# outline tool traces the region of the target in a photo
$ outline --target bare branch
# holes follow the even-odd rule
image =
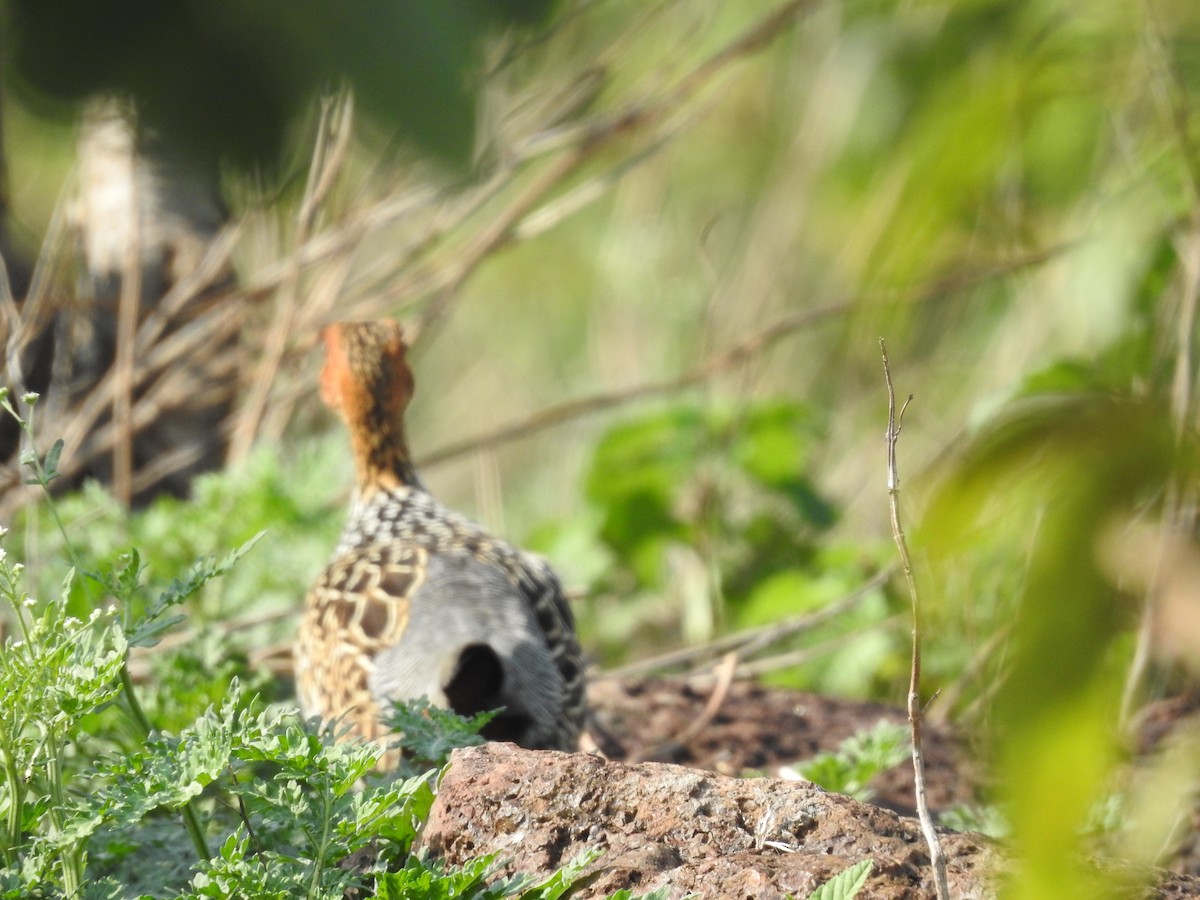
[[[899,480],[896,456],[896,449],[902,417],[912,399],[910,394],[897,416],[895,393],[885,343],[881,337],[880,347],[888,400],[888,419],[886,435],[887,483],[892,531],[908,587],[911,602],[912,638],[910,681],[907,704],[911,736],[917,809],[922,831],[929,848],[937,897],[941,900],[950,900],[945,858],[928,805],[922,741],[922,724],[923,712],[920,701],[921,651],[920,605],[910,557],[899,514]]]
[[[343,163],[349,151],[348,106],[325,115],[303,201],[277,250],[270,211],[253,211],[215,236],[198,268],[175,283],[153,309],[141,309],[131,366],[111,368],[89,393],[51,391],[41,427],[64,438],[67,448],[60,465],[65,483],[111,456],[131,426],[135,435],[212,388],[200,376],[217,356],[225,390],[243,402],[221,427],[239,457],[254,441],[283,434],[297,406],[311,397],[311,375],[304,355],[336,303],[339,318],[374,317],[410,310],[426,327],[426,339],[451,312],[465,282],[495,252],[555,226],[607,192],[630,171],[688,130],[718,98],[735,66],[791,27],[813,0],[777,0],[738,35],[698,62],[685,54],[662,83],[623,98],[606,111],[589,112],[606,81],[606,68],[623,57],[621,42],[642,32],[632,21],[603,58],[588,60],[557,93],[539,88],[503,109],[508,144],[498,148],[498,161],[481,180],[432,189],[411,169],[402,175]],[[855,307],[862,297],[788,315],[681,375],[569,401],[482,436],[438,450],[422,462],[432,464],[641,398],[678,392],[755,358],[784,336]],[[39,332],[55,310],[43,308],[71,293],[50,282],[64,279],[70,254],[62,239],[61,213],[55,212],[57,225],[44,243],[31,290],[20,306],[20,323],[8,304],[9,350]],[[137,494],[165,475],[196,465],[202,447],[178,446],[139,461],[128,489]],[[1058,249],[986,272],[961,272],[922,291],[942,294],[1040,261]],[[0,467],[0,517],[25,501],[16,464]],[[260,258],[237,254],[242,273],[236,285],[214,283],[215,275],[226,270],[241,238],[265,240]],[[110,414],[118,394],[132,399],[114,424]],[[364,242],[387,240],[388,253],[361,253]],[[650,4],[661,13],[673,4]]]
[[[698,367],[673,378],[634,385],[626,388],[600,392],[547,407],[525,418],[484,434],[437,449],[420,460],[422,467],[432,466],[477,450],[495,447],[530,435],[570,420],[605,410],[636,399],[670,394],[702,382],[719,373],[750,361],[780,340],[794,332],[849,312],[853,305],[847,302],[812,308],[784,316],[729,348],[712,356]]]
[[[852,312],[862,301],[857,298],[849,298],[785,315],[730,347],[712,356],[696,368],[675,377],[596,393],[544,408],[525,418],[480,435],[441,447],[422,457],[418,462],[423,467],[430,467],[481,449],[489,449],[529,436],[571,420],[603,411],[637,399],[672,394],[705,381],[715,375],[751,361],[791,334]],[[968,273],[959,273],[913,290],[912,295],[895,302],[915,305],[925,303],[950,291],[963,290],[1044,262],[1064,249],[1060,247]]]
[[[738,657],[736,652],[729,652],[724,655],[715,668],[714,673],[715,682],[709,698],[699,716],[681,732],[666,740],[631,755],[627,761],[633,763],[659,758],[663,754],[677,747],[685,747],[707,728],[723,704],[734,680]]]
[[[669,670],[679,665],[693,663],[733,651],[743,659],[776,643],[785,638],[811,630],[840,615],[885,583],[892,573],[889,568],[877,573],[856,589],[820,609],[767,625],[745,630],[713,640],[703,645],[675,650],[598,675],[598,679],[625,677]]]
[[[302,266],[297,254],[279,295],[276,315],[245,406],[237,418],[228,459],[236,462],[247,455],[259,430],[275,380],[300,313],[300,290]],[[318,213],[346,160],[352,133],[352,98],[347,90],[338,97],[323,99],[317,138],[304,194],[296,218],[297,239],[301,245],[309,239]]]

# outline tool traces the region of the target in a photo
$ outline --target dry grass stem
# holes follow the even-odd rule
[[[662,672],[734,652],[742,659],[768,648],[783,639],[809,631],[841,615],[884,584],[891,575],[891,570],[882,570],[855,590],[816,611],[796,616],[764,626],[748,629],[719,638],[699,646],[676,650],[599,674],[596,678],[618,678]]]
[[[814,645],[771,655],[738,664],[734,673],[735,680],[746,680],[757,679],[764,675],[800,666],[821,658],[854,642],[862,639],[865,635],[883,630],[889,630],[900,625],[902,617],[894,616],[871,624],[861,629],[824,640]],[[702,685],[714,677],[711,665],[706,668],[698,668],[686,676],[690,682]]]
[[[303,268],[298,256],[294,256],[290,270],[280,292],[261,361],[254,377],[247,400],[237,418],[229,451],[229,458],[233,463],[244,459],[254,442],[302,305],[300,290]],[[296,218],[297,243],[302,244],[308,240],[320,210],[346,160],[352,134],[353,111],[351,95],[345,90],[339,98],[323,98],[316,140],[304,193]]]
[[[907,702],[908,715],[911,732],[916,801],[921,828],[930,852],[938,900],[949,900],[950,896],[947,880],[945,856],[929,809],[926,787],[922,735],[923,712],[920,699],[921,657],[921,609],[910,556],[899,513],[899,480],[896,451],[904,414],[913,397],[909,395],[897,413],[895,393],[885,343],[881,337],[880,345],[888,402],[888,420],[886,434],[887,486],[892,531],[911,600],[912,640],[910,680]]]
[[[848,315],[860,307],[862,300],[852,298],[802,310],[782,316],[727,348],[711,356],[695,368],[675,377],[596,393],[546,407],[524,418],[477,436],[452,443],[428,453],[419,460],[421,467],[431,467],[483,449],[490,449],[518,439],[522,439],[572,420],[597,413],[638,400],[658,396],[668,396],[702,383],[719,374],[754,361],[784,338],[834,319]],[[1061,252],[1063,248],[1055,248],[971,273],[961,273],[950,279],[940,279],[892,302],[916,305],[931,302],[950,291],[961,291],[1042,263]]]
[[[298,405],[312,396],[309,354],[319,327],[334,318],[368,318],[412,310],[424,344],[451,313],[462,287],[483,262],[499,250],[552,228],[607,193],[629,172],[657,154],[708,113],[720,75],[786,29],[812,0],[791,0],[776,7],[697,64],[664,66],[657,83],[621,100],[616,110],[589,113],[607,82],[605,68],[639,32],[636,21],[612,39],[607,50],[572,74],[565,87],[540,85],[505,100],[494,163],[477,182],[431,188],[417,172],[402,172],[378,162],[363,169],[352,138],[350,97],[326,104],[293,228],[272,227],[274,209],[251,207],[241,220],[219,232],[194,270],[177,281],[153,309],[144,311],[131,351],[125,330],[120,362],[85,395],[70,398],[54,388],[38,413],[42,433],[64,437],[66,448],[59,466],[66,482],[86,471],[104,454],[128,462],[129,436],[213,389],[190,377],[201,368],[242,401],[222,427],[233,459],[244,457],[255,441],[284,435]],[[786,335],[851,311],[857,303],[844,302],[785,316],[680,376],[567,401],[473,439],[441,448],[421,461],[429,465],[516,439],[583,416],[644,398],[678,392],[762,354]],[[61,207],[56,213],[19,318],[8,308],[9,377],[20,374],[13,351],[52,318],[51,302],[71,257]],[[166,450],[134,471],[121,464],[121,494],[138,493],[165,476],[195,464],[201,451],[184,446]],[[922,293],[932,296],[1037,263],[1049,253],[931,285]],[[0,471],[0,517],[28,501],[15,460]],[[240,249],[253,238],[260,241],[238,256],[239,286],[215,284]],[[364,242],[386,240],[387,253],[362,254]],[[669,15],[672,3],[646,7],[645,16]],[[114,422],[107,421],[115,403],[121,411]],[[214,364],[195,365],[206,354]]]

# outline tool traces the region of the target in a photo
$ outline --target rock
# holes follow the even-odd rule
[[[876,861],[864,897],[900,899],[934,897],[926,849],[915,820],[799,782],[727,777],[662,763],[622,764],[587,755],[525,751],[507,743],[456,751],[418,846],[455,865],[494,852],[504,861],[503,873],[549,873],[587,849],[602,849],[603,855],[591,866],[588,886],[580,896],[602,896],[625,887],[639,893],[667,886],[673,898],[692,892],[708,897],[769,898],[804,897],[828,879],[864,857]],[[944,832],[951,891],[957,899],[992,897],[989,874],[998,871],[999,855],[982,836]]]

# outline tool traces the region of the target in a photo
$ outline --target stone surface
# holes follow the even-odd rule
[[[644,892],[668,885],[672,898],[694,892],[706,897],[768,898],[801,897],[861,858],[872,858],[876,865],[863,896],[902,899],[933,896],[927,853],[916,822],[881,808],[831,794],[809,784],[761,778],[738,779],[662,763],[622,764],[587,755],[523,751],[505,743],[456,751],[419,846],[455,864],[493,852],[506,862],[503,872],[547,873],[587,849],[601,849],[604,855],[593,864],[585,896],[602,897],[622,887]],[[946,832],[945,839],[952,893],[958,898],[991,897],[986,873],[995,871],[999,859],[984,837]]]
[[[499,874],[548,874],[587,849],[603,851],[589,869],[586,885],[572,898],[602,897],[625,887],[638,894],[666,886],[670,897],[740,898],[760,900],[806,897],[818,886],[861,859],[873,859],[874,869],[860,897],[905,900],[934,897],[928,853],[916,821],[886,809],[827,792],[808,783],[761,778],[734,778],[671,764],[611,762],[592,755],[529,751],[505,743],[456,751],[418,846],[455,865],[492,853],[504,862]],[[951,891],[956,900],[995,897],[995,878],[1003,865],[999,848],[981,835],[942,831]],[[1129,881],[1132,895],[1170,899],[1200,896],[1200,878],[1113,864],[1107,866],[1115,883]],[[1134,885],[1156,879],[1156,887],[1139,891]]]

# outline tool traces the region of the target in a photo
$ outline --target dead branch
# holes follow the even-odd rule
[[[252,383],[248,400],[238,417],[228,458],[235,462],[245,457],[254,441],[301,307],[300,290],[302,268],[296,256],[278,298],[276,314],[266,342],[263,356]],[[323,99],[317,138],[303,197],[296,218],[297,237],[301,244],[308,239],[319,211],[346,159],[352,134],[352,97],[347,91],[339,98]]]
[[[888,420],[886,434],[887,481],[891,526],[911,600],[912,640],[910,682],[907,701],[908,715],[912,738],[912,751],[917,809],[922,831],[930,851],[938,900],[950,900],[945,858],[928,805],[922,739],[922,712],[920,696],[921,653],[920,603],[909,553],[899,514],[899,480],[896,456],[896,448],[904,413],[912,399],[910,394],[897,414],[895,395],[885,343],[881,337],[880,345],[888,402]]]
[[[342,165],[349,130],[332,121],[322,131],[302,208],[288,237],[291,245],[240,278],[238,290],[214,290],[214,275],[226,269],[236,245],[266,213],[254,211],[216,236],[196,271],[179,280],[154,310],[144,310],[134,346],[134,371],[104,376],[89,395],[45,407],[41,429],[67,441],[60,468],[67,478],[88,470],[102,454],[111,454],[131,427],[135,433],[166,411],[188,407],[189,397],[207,391],[175,370],[209,352],[231,357],[232,388],[245,402],[222,429],[240,456],[256,437],[282,435],[296,406],[311,394],[311,374],[298,365],[337,299],[339,318],[395,314],[397,305],[418,307],[425,329],[444,319],[465,281],[492,253],[557,224],[612,188],[631,168],[655,154],[705,112],[729,67],[784,31],[812,0],[787,0],[661,89],[625,100],[613,111],[576,119],[603,86],[606,60],[593,60],[562,88],[524,98],[505,111],[513,137],[483,181],[432,189],[413,175],[388,175],[385,194],[377,181],[351,184],[360,168]],[[438,450],[422,462],[432,464],[627,402],[683,389],[754,357],[789,333],[852,309],[849,301],[789,315],[681,376],[571,401],[481,437]],[[34,332],[30,315],[47,304],[52,272],[64,269],[62,214],[56,210],[54,233],[45,241],[30,293],[21,309],[25,333]],[[140,463],[129,488],[134,491],[196,462],[197,451],[182,446]],[[350,268],[364,240],[379,237],[383,229],[404,230],[369,267]],[[0,470],[0,516],[25,502],[16,465]],[[115,432],[106,419],[118,394],[134,398]],[[581,178],[585,165],[613,147],[612,159]],[[929,290],[951,291],[958,285],[943,283]],[[346,196],[350,208],[329,208]]]
[[[639,132],[650,125],[663,122],[683,108],[701,88],[733,62],[755,52],[779,34],[811,0],[788,0],[682,77],[673,88],[656,100],[632,105],[616,115],[607,117],[581,131],[576,143],[532,182],[492,224],[467,245],[454,254],[454,264],[441,270],[434,297],[422,312],[417,331],[427,330],[442,320],[453,297],[482,260],[515,239],[514,229],[521,220],[534,213],[537,202],[618,137]],[[410,286],[408,293],[417,294]]]
[[[676,650],[599,674],[595,679],[620,678],[666,671],[681,665],[717,657],[728,652],[735,652],[743,659],[784,639],[813,629],[839,616],[885,583],[892,573],[889,568],[877,573],[853,591],[820,609],[767,625],[741,631],[709,642],[703,645]]]
[[[734,672],[734,680],[748,680],[757,679],[764,675],[786,669],[793,669],[836,651],[872,632],[891,629],[901,624],[901,617],[893,616],[858,629],[820,642],[814,645],[771,655],[738,664]],[[697,670],[687,676],[687,681],[703,686],[715,676],[712,671]]]
[[[850,298],[788,314],[744,338],[732,346],[710,357],[696,368],[675,377],[597,393],[544,408],[525,418],[477,436],[449,444],[423,456],[418,462],[423,467],[428,468],[479,450],[491,449],[575,419],[600,412],[636,400],[672,394],[701,383],[716,375],[755,360],[782,339],[802,330],[850,313],[862,303],[861,298]],[[909,297],[896,299],[892,302],[916,305],[930,302],[948,292],[964,290],[1042,263],[1065,251],[1064,245],[970,272],[961,272],[932,282],[913,291]]]
[[[426,468],[477,450],[493,448],[518,438],[523,438],[564,422],[595,413],[638,399],[671,394],[704,381],[719,373],[742,364],[756,357],[784,337],[804,328],[847,313],[853,308],[851,303],[837,303],[793,313],[752,334],[733,346],[711,357],[695,369],[670,379],[648,382],[626,388],[600,392],[545,408],[523,419],[482,435],[439,448],[421,459],[420,464]]]

